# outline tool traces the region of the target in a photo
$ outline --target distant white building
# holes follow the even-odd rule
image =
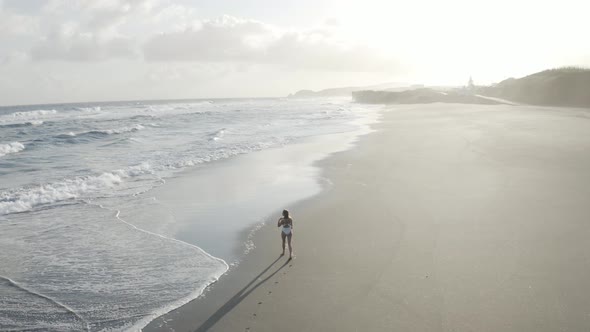
[[[474,90],[475,87],[472,77],[470,76],[467,86],[467,89],[472,90]]]
[[[474,94],[476,90],[476,88],[473,80],[471,76],[470,76],[466,86],[463,89],[463,93],[468,94]]]

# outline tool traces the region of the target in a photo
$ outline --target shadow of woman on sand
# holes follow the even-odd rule
[[[252,292],[275,275],[282,269],[290,263],[291,259],[290,258],[276,270],[253,286],[252,285],[278,262],[283,256],[282,254],[275,260],[258,275],[251,280],[246,286],[239,291],[206,320],[195,332],[201,332],[208,331],[212,327],[224,316],[228,313]]]

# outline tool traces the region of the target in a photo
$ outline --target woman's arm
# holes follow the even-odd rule
[[[277,223],[277,227],[280,227],[282,224],[283,218],[279,218]]]

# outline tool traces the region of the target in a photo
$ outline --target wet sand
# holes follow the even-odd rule
[[[280,256],[279,230],[275,226],[278,215],[257,233],[254,239],[256,246],[238,267],[233,268],[198,299],[152,322],[144,331],[544,331],[590,331],[590,241],[590,110],[499,105],[495,106],[435,104],[393,107],[384,114],[383,121],[374,127],[377,131],[361,138],[356,147],[333,155],[317,164],[330,185],[318,196],[290,207],[295,219],[294,242],[296,258],[290,261]]]

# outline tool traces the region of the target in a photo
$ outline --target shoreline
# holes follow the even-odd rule
[[[590,267],[580,263],[588,260],[585,235],[589,229],[583,221],[589,214],[590,178],[585,171],[590,165],[590,158],[577,152],[590,146],[590,138],[579,134],[590,129],[590,121],[580,121],[574,110],[563,109],[562,113],[527,107],[527,112],[512,106],[469,107],[457,105],[396,107],[387,113],[372,134],[363,136],[352,149],[336,153],[318,163],[333,185],[312,198],[301,202],[291,209],[294,216],[294,260],[278,257],[280,241],[271,219],[255,236],[256,247],[233,272],[225,275],[194,301],[151,322],[144,331],[352,331],[404,330],[409,331],[524,331],[585,330],[590,327],[590,300],[583,296],[590,288]],[[552,135],[556,127],[569,129],[558,137]]]
[[[168,326],[169,322],[177,321],[189,317],[189,320],[181,323],[183,330],[190,330],[193,323],[207,321],[201,318],[196,320],[194,314],[198,317],[204,317],[205,313],[198,310],[204,306],[210,309],[214,304],[208,303],[212,297],[220,299],[228,297],[231,292],[246,279],[258,268],[259,265],[250,261],[259,261],[261,250],[265,250],[269,247],[267,239],[272,236],[278,244],[278,235],[274,236],[276,232],[276,226],[272,225],[275,220],[275,215],[269,215],[259,224],[255,225],[251,228],[242,230],[244,242],[252,241],[254,245],[241,255],[237,261],[225,262],[229,265],[228,270],[217,279],[202,290],[199,295],[186,303],[152,319],[141,330],[146,332],[151,331],[177,331],[176,325]],[[303,198],[292,203],[292,209],[297,210],[322,194],[326,190],[330,190],[325,184],[321,191],[309,197]],[[290,261],[285,256],[278,256],[280,249],[277,244],[275,259],[272,264],[264,269],[265,272],[282,258],[286,261]],[[296,258],[296,249],[295,240],[293,240],[294,262]],[[247,284],[252,285],[258,278],[257,276]],[[196,331],[206,331],[203,326]],[[214,299],[217,304],[218,299]],[[321,160],[316,162],[320,164]],[[287,254],[288,248],[285,249]]]
[[[186,303],[155,318],[141,329],[146,332],[159,331],[191,331],[194,324],[202,323],[196,331],[205,331],[212,327],[221,310],[228,310],[227,305],[232,306],[236,304],[231,299],[227,302],[216,312],[205,319],[205,314],[211,311],[214,306],[219,305],[219,299],[228,298],[238,285],[242,284],[259,269],[267,271],[284,259],[281,269],[296,261],[297,256],[296,241],[293,239],[293,248],[294,256],[292,260],[280,255],[268,266],[264,267],[260,266],[261,256],[267,258],[274,256],[265,251],[271,246],[268,239],[278,237],[273,223],[277,218],[273,215],[266,215],[261,222],[243,230],[240,237],[244,239],[242,247],[247,246],[247,242],[252,242],[254,246],[241,253],[238,259],[230,262],[226,261],[229,269],[215,281],[204,288],[200,295]],[[312,195],[296,200],[290,205],[292,210],[299,210],[305,208],[309,203],[323,195],[331,189],[332,183],[325,173],[325,162],[336,155],[348,152],[357,148],[363,139],[377,131],[376,127],[381,121],[388,108],[380,108],[375,112],[376,118],[365,124],[369,127],[353,135],[339,148],[327,153],[322,153],[320,158],[316,158],[309,167],[318,169],[318,173],[315,177],[315,181],[320,185],[320,190]],[[334,134],[320,135],[326,137],[335,137],[352,133],[343,132]],[[248,282],[248,286],[252,286],[262,273],[261,273]],[[168,323],[181,320],[180,325]],[[289,146],[270,149],[279,150]],[[244,291],[247,287],[240,289],[240,293]],[[311,137],[312,141],[318,137]],[[278,242],[274,238],[271,242]],[[288,253],[288,247],[284,252]]]
[[[150,320],[148,324],[143,324],[142,331],[169,331],[165,325],[170,320],[170,316],[187,315],[196,307],[200,307],[202,301],[207,301],[208,293],[214,292],[213,296],[224,297],[217,292],[224,294],[228,292],[219,288],[228,284],[239,284],[248,272],[241,266],[249,262],[250,256],[254,255],[261,244],[265,248],[268,243],[263,243],[261,239],[266,239],[276,230],[272,226],[274,215],[268,215],[259,222],[243,229],[240,233],[241,246],[235,248],[235,258],[231,261],[224,260],[228,266],[228,270],[216,280],[200,291],[198,296],[189,301]],[[314,141],[331,140],[332,147],[331,151],[321,153],[307,166],[317,170],[318,174],[314,175],[314,180],[319,186],[319,190],[311,195],[305,196],[292,202],[293,209],[297,210],[330,189],[331,183],[324,173],[322,162],[337,154],[355,149],[361,140],[375,131],[374,126],[380,123],[387,108],[379,108],[374,111],[374,118],[363,119],[360,129],[355,132],[343,132],[309,137],[295,144],[269,149],[273,151],[279,151],[297,145],[314,144]],[[336,140],[340,137],[345,140],[337,143],[340,147],[334,148]],[[294,260],[296,257],[296,252],[294,246]],[[243,155],[237,158],[241,158],[250,156]],[[222,160],[224,164],[230,160]],[[267,149],[259,152],[268,152]],[[246,249],[240,252],[241,247]],[[211,253],[202,248],[204,252]],[[250,242],[253,247],[248,247]],[[246,269],[252,269],[251,265]]]
[[[294,143],[255,152],[251,154],[238,155],[235,159],[216,161],[222,167],[215,167],[213,172],[217,172],[220,168],[239,168],[247,164],[257,164],[271,160],[279,160],[278,155],[305,155],[291,164],[302,164],[297,166],[314,174],[307,174],[305,180],[297,180],[297,182],[314,182],[313,186],[307,185],[307,189],[299,190],[298,197],[290,200],[289,206],[298,206],[302,202],[312,199],[323,192],[329,184],[325,184],[325,180],[321,175],[321,169],[317,164],[334,154],[354,148],[360,138],[371,133],[373,124],[378,123],[384,109],[376,108],[371,115],[355,122],[360,127],[356,130],[306,137]],[[264,217],[258,219],[259,221],[241,229],[238,236],[239,240],[232,247],[230,256],[224,257],[213,254],[209,248],[198,245],[200,249],[215,258],[222,260],[227,264],[228,268],[222,275],[202,289],[195,291],[196,297],[191,295],[177,301],[184,304],[179,306],[171,305],[174,309],[165,311],[164,313],[149,319],[149,323],[136,324],[131,329],[143,326],[142,330],[149,331],[156,320],[166,320],[168,315],[206,296],[210,289],[240,268],[244,260],[257,248],[258,238],[263,231],[268,228],[268,221],[273,218],[267,213]],[[166,183],[166,188],[170,183],[174,188],[174,181],[191,182],[195,175],[203,177],[200,173],[204,170],[199,168],[194,170],[187,170]],[[187,239],[178,239],[178,241],[197,246]],[[285,185],[281,184],[281,188],[288,189]],[[315,185],[316,189],[309,189]],[[175,190],[173,187],[166,190]]]

